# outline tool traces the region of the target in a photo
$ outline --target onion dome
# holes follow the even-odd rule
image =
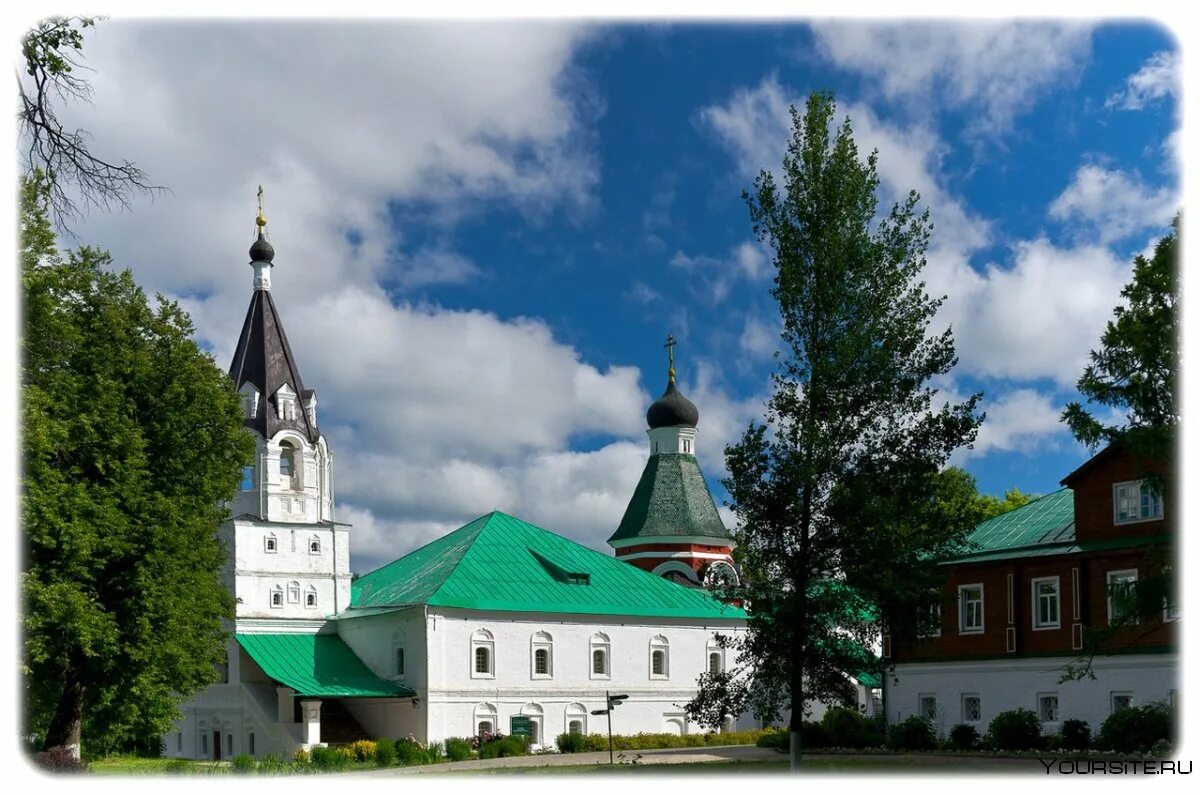
[[[649,407],[646,417],[649,428],[653,429],[662,427],[679,426],[697,427],[699,415],[697,407],[689,400],[679,392],[672,377],[663,395]]]
[[[646,417],[649,429],[678,426],[697,427],[699,414],[695,405],[678,391],[675,382],[675,370],[673,366],[673,349],[676,343],[672,335],[668,335],[666,346],[669,358],[668,377],[668,385],[662,396],[649,407]]]
[[[272,263],[274,252],[273,246],[266,240],[261,230],[258,237],[250,248],[249,253],[252,262],[263,262]]]

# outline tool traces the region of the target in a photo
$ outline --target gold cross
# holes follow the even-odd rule
[[[258,214],[256,220],[256,224],[260,227],[264,227],[266,224],[266,218],[263,212],[263,187],[259,184],[257,193],[258,205]]]
[[[673,336],[669,332],[665,346],[668,350],[669,364],[668,374],[669,380],[673,382],[675,377],[675,371],[673,365],[673,348],[677,343]]]

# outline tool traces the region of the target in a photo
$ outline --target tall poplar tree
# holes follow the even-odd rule
[[[20,250],[25,311],[21,369],[22,517],[25,553],[21,572],[26,735],[40,740],[41,747],[78,759],[81,744],[96,753],[143,745],[170,729],[180,699],[215,681],[223,656],[224,618],[232,618],[232,600],[218,576],[226,556],[214,533],[227,512],[220,504],[236,494],[242,465],[253,457],[254,441],[244,429],[239,399],[229,377],[192,341],[193,324],[178,305],[161,297],[152,305],[128,271],[114,272],[108,254],[86,246],[60,256],[47,214],[48,187],[36,179],[23,181]]]
[[[877,153],[860,160],[849,118],[835,128],[833,95],[813,93],[802,115],[792,107],[792,134],[783,161],[782,186],[765,170],[756,180],[754,194],[745,194],[756,235],[774,250],[775,279],[772,291],[783,319],[783,344],[764,423],[751,425],[739,443],[726,448],[730,504],[738,520],[736,557],[744,579],[739,595],[749,604],[749,626],[730,674],[706,677],[688,711],[695,716],[748,708],[769,719],[789,708],[792,768],[800,766],[800,727],[806,699],[836,697],[850,675],[875,665],[866,650],[878,636],[882,615],[914,618],[939,583],[934,560],[959,548],[978,506],[968,499],[946,499],[962,489],[940,472],[952,450],[972,442],[982,417],[976,413],[978,394],[957,405],[939,401],[930,381],[949,372],[956,362],[951,331],[930,334],[929,326],[942,300],[929,297],[919,278],[932,227],[915,191],[877,218]]]

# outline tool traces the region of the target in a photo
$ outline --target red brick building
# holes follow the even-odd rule
[[[1061,480],[1064,488],[980,524],[970,535],[971,552],[945,564],[948,570],[937,623],[940,629],[925,638],[884,637],[884,656],[896,666],[885,697],[889,722],[922,713],[943,733],[959,722],[973,724],[982,732],[998,712],[1023,707],[1037,711],[1049,733],[1070,717],[1087,720],[1094,731],[1115,707],[1176,698],[1178,609],[1161,589],[1170,580],[1176,508],[1151,486],[1151,479],[1170,475],[1165,464],[1147,465],[1117,447],[1108,447]],[[1067,667],[1090,658],[1095,680],[1060,681]]]

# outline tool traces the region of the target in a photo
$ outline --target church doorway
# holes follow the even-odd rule
[[[222,754],[221,733],[219,729],[214,729],[213,734],[213,744],[214,760],[219,761],[222,759]]]

